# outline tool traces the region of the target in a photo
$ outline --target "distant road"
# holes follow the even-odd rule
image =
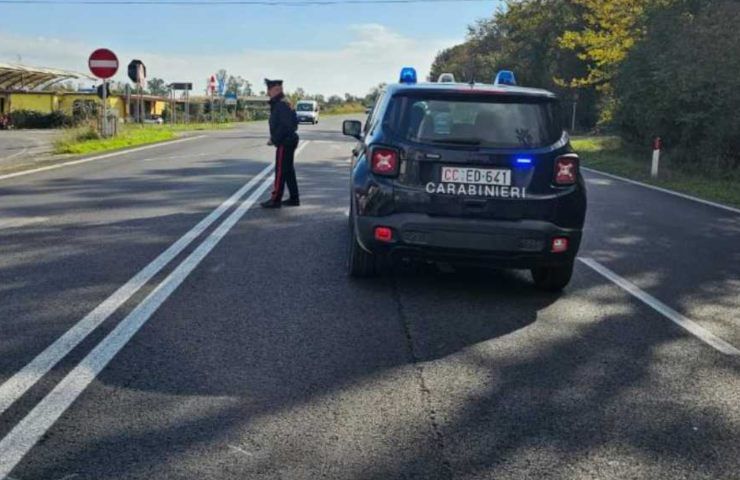
[[[317,126],[301,126],[302,146],[296,160],[303,206],[266,212],[255,205],[270,192],[273,148],[267,148],[264,122],[236,130],[211,132],[200,138],[0,182],[0,478],[29,479],[509,479],[736,479],[740,468],[740,357],[733,352],[740,344],[740,215],[587,172],[590,202],[584,244],[572,283],[561,296],[538,292],[523,272],[460,271],[447,273],[402,268],[391,277],[365,281],[349,280],[345,274],[349,156],[353,143],[339,133],[342,117],[324,117]]]

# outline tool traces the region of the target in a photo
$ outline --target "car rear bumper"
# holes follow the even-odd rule
[[[469,264],[486,264],[508,268],[527,268],[564,265],[573,261],[579,248],[582,234],[581,230],[565,229],[548,222],[535,220],[504,221],[498,220],[440,217],[434,217],[423,214],[408,213],[379,217],[359,216],[355,217],[356,232],[360,245],[370,253],[395,257],[405,257],[422,260]],[[566,252],[553,254],[550,250],[552,238],[566,237],[570,246]],[[391,242],[375,240],[375,227],[390,227],[394,233]]]

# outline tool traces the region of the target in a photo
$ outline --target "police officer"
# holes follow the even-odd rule
[[[300,206],[298,187],[294,166],[294,154],[300,139],[297,134],[298,122],[296,113],[293,109],[283,93],[282,80],[271,80],[265,79],[271,112],[269,120],[270,138],[268,145],[276,146],[275,175],[274,187],[270,199],[261,203],[262,208],[279,208],[283,206]],[[290,194],[289,200],[282,201],[284,189],[286,183]]]

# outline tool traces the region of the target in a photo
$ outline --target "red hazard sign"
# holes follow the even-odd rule
[[[89,67],[91,72],[97,77],[103,79],[107,79],[113,77],[118,70],[119,64],[117,56],[111,51],[107,49],[97,49],[89,56]]]

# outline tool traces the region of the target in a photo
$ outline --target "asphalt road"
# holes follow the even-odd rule
[[[50,158],[53,148],[53,142],[61,136],[58,130],[0,130],[0,171],[16,169],[21,165],[32,165]]]
[[[0,480],[143,479],[740,479],[740,358],[732,349],[740,348],[740,215],[588,172],[590,203],[586,238],[571,286],[561,296],[536,291],[524,273],[503,271],[440,272],[402,268],[387,278],[358,282],[345,277],[349,142],[339,134],[339,118],[325,118],[319,125],[300,127],[304,143],[297,160],[303,207],[265,212],[254,203],[270,185],[266,168],[272,159],[262,124],[11,179],[0,180]]]

